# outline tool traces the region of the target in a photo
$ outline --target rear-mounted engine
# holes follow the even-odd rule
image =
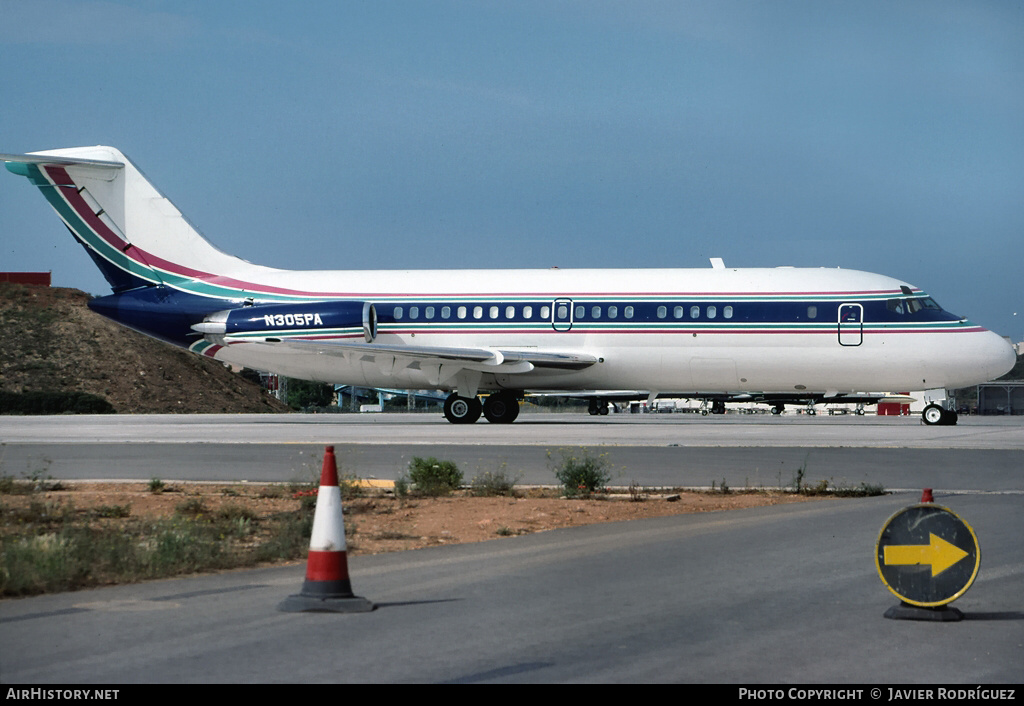
[[[272,342],[282,335],[292,336],[297,333],[324,334],[329,332],[341,335],[361,327],[364,339],[369,343],[375,339],[377,331],[377,316],[375,308],[371,302],[339,301],[254,305],[219,311],[209,315],[201,323],[191,326],[194,330],[207,334],[259,338]]]

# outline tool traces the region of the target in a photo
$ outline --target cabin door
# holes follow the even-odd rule
[[[863,305],[856,303],[844,303],[839,306],[838,323],[838,341],[841,346],[860,346],[863,340]]]
[[[567,298],[561,298],[553,300],[552,307],[552,320],[553,328],[557,331],[566,331],[570,330],[572,326],[573,306],[572,300]]]

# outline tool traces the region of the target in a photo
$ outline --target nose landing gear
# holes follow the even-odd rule
[[[952,410],[948,410],[937,404],[928,404],[922,412],[922,420],[927,425],[955,425],[958,420],[958,415],[956,411]]]

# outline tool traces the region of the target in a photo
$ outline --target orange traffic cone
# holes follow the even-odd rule
[[[279,610],[286,612],[365,612],[374,610],[374,604],[366,599],[353,595],[348,572],[346,546],[340,489],[338,485],[337,469],[333,446],[327,446],[322,469],[321,482],[317,499],[308,558],[306,576],[301,593],[290,596],[279,605]]]

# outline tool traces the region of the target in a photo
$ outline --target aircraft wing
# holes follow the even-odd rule
[[[505,349],[447,347],[439,346],[415,346],[395,344],[380,344],[355,341],[330,341],[310,339],[286,339],[278,341],[267,339],[256,341],[246,337],[245,342],[289,348],[293,350],[324,355],[351,356],[363,356],[369,359],[390,359],[429,364],[454,365],[458,367],[489,372],[516,373],[528,372],[536,368],[571,370],[581,370],[599,362],[597,357],[588,353]],[[227,335],[224,342],[231,344],[233,338]]]

